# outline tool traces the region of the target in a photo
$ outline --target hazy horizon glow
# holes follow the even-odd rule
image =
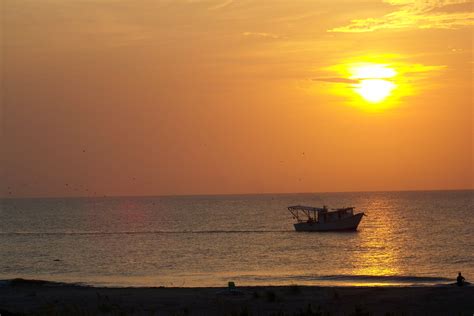
[[[289,1],[169,0],[71,0],[4,0],[2,4],[2,141],[2,197],[43,196],[221,194],[242,193],[474,189],[473,160],[473,2],[461,0],[443,1]]]

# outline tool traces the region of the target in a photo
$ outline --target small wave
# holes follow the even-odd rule
[[[218,233],[216,234],[225,233],[274,233],[283,233],[294,232],[294,230],[206,230],[202,231],[195,231],[183,232],[186,233],[209,234]]]
[[[331,280],[338,281],[336,280],[347,281],[358,281],[381,282],[390,282],[415,283],[428,283],[449,281],[452,280],[447,278],[441,277],[419,276],[409,276],[389,275],[385,276],[363,275],[327,275],[317,277],[318,279],[323,280]]]
[[[378,276],[372,275],[289,275],[283,276],[245,275],[243,276],[236,276],[236,279],[251,281],[277,283],[281,282],[285,283],[292,282],[296,283],[300,282],[314,284],[355,285],[374,284],[397,285],[424,285],[447,284],[447,282],[453,282],[453,280],[445,277],[419,276],[387,275],[382,275]]]
[[[74,232],[0,232],[0,235],[131,235],[154,234],[231,234],[254,233],[260,234],[271,233],[284,233],[295,232],[291,230],[198,230],[194,231],[192,230],[188,231],[129,231],[107,232],[96,232],[92,231]]]

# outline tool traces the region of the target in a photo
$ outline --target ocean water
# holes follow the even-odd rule
[[[110,286],[225,286],[229,280],[239,285],[274,285],[295,284],[318,285],[430,285],[454,282],[457,272],[461,271],[467,280],[474,280],[474,191],[436,191],[430,192],[315,193],[309,194],[149,197],[22,199],[1,199],[0,220],[0,280],[18,277]],[[286,207],[295,204],[336,207],[353,206],[366,213],[357,232],[330,233],[307,233],[294,231],[292,218]]]

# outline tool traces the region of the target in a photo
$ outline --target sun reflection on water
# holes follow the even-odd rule
[[[397,225],[397,221],[390,209],[390,204],[381,198],[380,200],[372,200],[370,208],[375,212],[369,212],[370,221],[367,223],[373,222],[372,227],[370,227],[370,235],[361,231],[362,237],[358,246],[361,250],[355,253],[357,257],[354,261],[356,264],[351,274],[355,275],[378,276],[391,276],[400,274],[399,254],[400,244],[401,241],[396,237]]]

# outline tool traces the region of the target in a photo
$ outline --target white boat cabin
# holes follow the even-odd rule
[[[346,218],[354,217],[354,207],[350,207],[334,209],[329,210],[326,205],[321,208],[299,205],[298,205],[288,207],[288,209],[298,223],[321,223],[336,222]]]

